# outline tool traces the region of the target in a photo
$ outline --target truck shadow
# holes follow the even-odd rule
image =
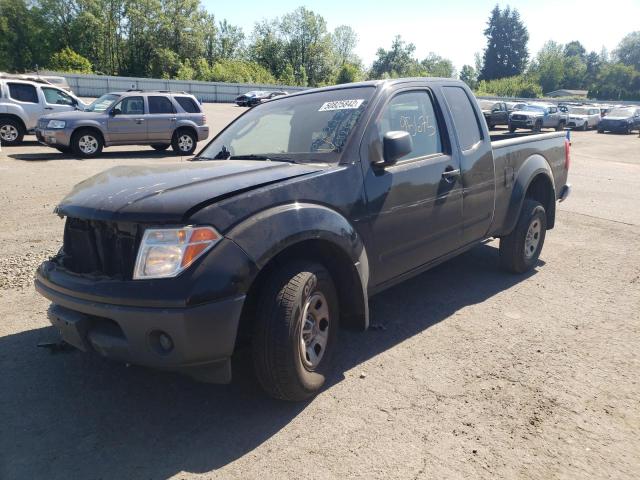
[[[81,159],[69,154],[61,153],[54,149],[50,149],[51,151],[40,153],[20,153],[7,155],[14,160],[38,162],[47,161],[64,161],[73,160],[86,162],[87,161],[98,161],[108,159],[124,160],[131,159],[164,158],[170,157],[178,161],[182,159],[191,158],[193,155],[186,157],[175,154],[171,149],[159,152],[152,149],[128,150],[127,151],[109,150],[102,152],[100,156],[88,159]]]
[[[167,478],[182,471],[201,473],[218,469],[249,453],[289,424],[309,405],[278,402],[265,397],[252,377],[249,354],[241,352],[234,361],[234,382],[227,386],[199,384],[177,375],[111,363],[94,356],[75,352],[52,354],[35,346],[39,342],[57,338],[52,328],[42,328],[0,338],[0,357],[3,366],[0,381],[0,417],[3,433],[0,437],[0,478]],[[498,269],[497,249],[491,245],[482,245],[461,256],[376,296],[370,301],[371,323],[378,328],[365,332],[342,331],[335,360],[337,373],[330,379],[328,389],[345,379],[342,373],[446,319],[461,308],[478,303],[526,279],[529,275],[513,276]]]

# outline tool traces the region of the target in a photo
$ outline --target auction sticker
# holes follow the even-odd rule
[[[351,99],[349,100],[341,100],[326,102],[320,107],[318,111],[328,111],[350,109],[358,109],[365,99]]]

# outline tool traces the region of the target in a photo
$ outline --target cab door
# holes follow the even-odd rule
[[[145,113],[144,100],[143,96],[130,96],[124,98],[110,109],[107,124],[107,128],[110,144],[125,144],[146,143],[147,139],[147,128],[144,117]]]
[[[148,139],[149,142],[165,143],[170,143],[177,121],[176,110],[172,102],[168,97],[159,95],[155,96],[151,95],[147,96],[148,114],[144,116],[146,120]]]
[[[425,88],[404,89],[395,93],[378,109],[368,126],[360,150],[363,167],[368,216],[374,247],[373,255],[369,259],[376,265],[372,269],[372,285],[379,285],[413,269],[417,268],[459,247],[462,241],[462,194],[459,157],[452,155],[445,122],[437,107],[435,93]],[[408,131],[413,141],[413,150],[392,165],[383,165],[382,145],[383,137],[388,131]]]
[[[59,89],[51,87],[43,87],[41,89],[43,102],[44,106],[45,114],[70,111],[75,110],[77,103],[72,97],[65,92]]]

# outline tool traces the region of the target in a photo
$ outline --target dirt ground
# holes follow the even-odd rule
[[[341,332],[334,375],[327,389],[307,404],[278,403],[263,396],[252,377],[246,352],[239,355],[234,364],[234,382],[227,386],[199,384],[177,375],[125,366],[76,352],[51,354],[35,345],[58,338],[46,319],[47,302],[34,291],[31,278],[37,265],[60,246],[64,223],[51,210],[74,184],[113,165],[174,162],[177,158],[145,147],[110,148],[102,158],[80,162],[38,145],[31,136],[25,146],[1,149],[0,165],[0,479],[265,478],[415,478],[638,479],[640,471],[640,137],[574,131],[570,178],[574,194],[559,207],[556,229],[548,233],[540,264],[532,274],[514,277],[498,269],[496,241],[488,243],[373,298],[370,302],[372,329],[365,333]],[[215,132],[243,109],[229,105],[207,105],[208,120]]]

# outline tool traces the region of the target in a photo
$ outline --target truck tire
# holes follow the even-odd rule
[[[197,138],[195,134],[192,130],[188,129],[180,129],[175,132],[173,136],[172,143],[172,148],[176,154],[183,155],[191,155],[195,151],[197,144]]]
[[[291,401],[303,401],[318,393],[324,384],[330,368],[332,351],[337,337],[339,311],[336,290],[330,274],[323,266],[313,262],[295,261],[278,268],[267,279],[259,296],[252,340],[252,352],[255,371],[259,382],[265,391],[274,398]]]
[[[564,129],[566,124],[565,122],[561,121],[556,127],[555,129],[556,131],[560,131]]]
[[[97,156],[102,152],[103,146],[102,136],[93,129],[85,129],[78,129],[73,135],[71,139],[70,145],[72,153],[77,157],[82,158],[92,158]]]
[[[533,129],[534,132],[541,132],[542,128],[542,123],[541,121],[537,121],[534,126]]]
[[[589,129],[588,122],[585,122],[582,127],[582,131],[587,131]]]
[[[604,129],[598,128],[597,131],[598,134],[602,134],[604,133]]]
[[[0,119],[0,144],[7,146],[15,146],[22,143],[25,132],[23,125],[15,119],[5,117]]]
[[[546,213],[542,204],[534,200],[526,198],[524,202],[517,224],[512,233],[500,239],[499,255],[502,267],[513,273],[524,273],[535,267],[544,243],[546,231]]]
[[[514,127],[510,124],[509,123],[508,129],[510,133],[514,133],[516,131],[516,127]]]

